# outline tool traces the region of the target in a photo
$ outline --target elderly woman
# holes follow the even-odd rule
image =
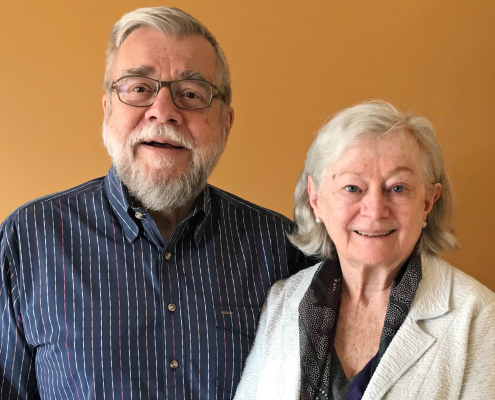
[[[297,229],[290,239],[306,254],[321,257],[324,261],[274,285],[266,301],[254,345],[236,394],[235,399],[495,399],[495,294],[476,281],[439,258],[437,253],[457,247],[451,229],[452,191],[432,125],[424,117],[403,113],[386,103],[372,102],[355,106],[341,112],[322,128],[310,149],[295,194],[295,220]]]

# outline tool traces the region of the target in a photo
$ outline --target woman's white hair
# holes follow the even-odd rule
[[[316,224],[307,189],[308,185],[308,176],[312,177],[317,191],[320,186],[326,171],[337,162],[346,149],[363,141],[377,139],[385,135],[409,134],[415,139],[419,146],[423,163],[423,177],[427,191],[432,192],[435,183],[442,183],[442,192],[440,197],[434,204],[427,218],[427,227],[422,231],[417,248],[419,252],[433,254],[457,248],[457,242],[452,232],[453,190],[446,169],[441,151],[432,124],[424,117],[410,113],[401,112],[388,103],[374,101],[353,106],[338,113],[326,124],[319,131],[307,154],[303,170],[295,189],[294,217],[297,229],[289,237],[292,243],[306,254],[320,258],[331,258],[335,256],[335,246],[328,234],[324,224]]]
[[[179,37],[191,35],[196,35],[204,37],[214,48],[216,55],[216,61],[217,77],[219,84],[219,89],[223,93],[226,105],[230,105],[232,98],[229,69],[225,55],[212,33],[200,22],[187,13],[177,8],[167,7],[150,7],[148,8],[140,8],[126,14],[112,27],[107,50],[106,68],[104,82],[104,88],[107,93],[111,90],[112,79],[111,78],[111,70],[116,53],[124,41],[130,33],[139,28],[146,27],[159,30],[170,36]]]

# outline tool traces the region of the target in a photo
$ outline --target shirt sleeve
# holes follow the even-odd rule
[[[495,399],[495,303],[491,303],[483,308],[479,314],[472,322],[470,328],[466,363],[460,399]]]
[[[24,332],[19,293],[19,260],[16,233],[11,217],[0,226],[0,308],[1,316],[0,321],[1,325],[0,344],[0,400],[15,399],[25,400],[32,399],[39,399],[34,363],[36,350],[28,345]]]

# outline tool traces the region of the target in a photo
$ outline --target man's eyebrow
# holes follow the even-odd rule
[[[132,68],[124,70],[122,76],[125,77],[150,77],[155,75],[156,70],[150,66],[143,65]],[[204,81],[209,82],[198,70],[185,70],[180,73],[178,78],[179,80],[186,79],[195,79]]]
[[[199,71],[195,70],[185,70],[181,72],[179,76],[179,79],[195,79],[199,80],[208,81]]]
[[[138,66],[133,68],[124,70],[122,76],[141,77],[147,77],[151,76],[155,73],[155,69],[153,67],[149,66]]]

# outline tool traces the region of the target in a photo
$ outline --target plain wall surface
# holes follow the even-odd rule
[[[235,121],[226,151],[209,182],[249,200],[292,217],[293,191],[315,131],[338,110],[365,100],[383,99],[397,106],[425,115],[435,126],[457,194],[456,232],[463,249],[442,257],[494,290],[495,160],[495,2],[455,0],[407,1],[388,0],[368,1],[343,0],[329,1],[229,1],[225,0],[160,2],[87,0],[83,2],[21,0],[0,5],[0,69],[2,85],[0,93],[1,147],[0,221],[21,204],[37,197],[67,188],[106,174],[110,162],[100,136],[103,113],[101,103],[106,44],[110,28],[123,14],[139,7],[165,5],[180,7],[195,16],[213,32],[226,54],[231,68],[235,115]]]

